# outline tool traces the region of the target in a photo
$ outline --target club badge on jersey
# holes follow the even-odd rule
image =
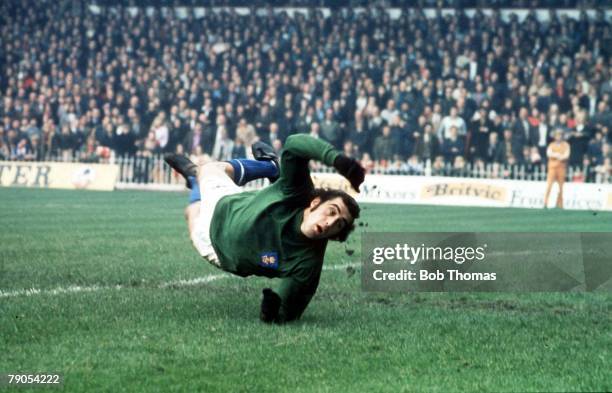
[[[260,255],[259,265],[263,267],[273,269],[277,269],[278,267],[279,262],[278,253],[276,252],[265,252],[261,254]]]

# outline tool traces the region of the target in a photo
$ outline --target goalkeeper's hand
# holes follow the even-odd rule
[[[361,166],[359,162],[353,158],[348,157],[342,154],[338,155],[333,164],[334,168],[349,181],[352,187],[359,193],[359,186],[363,183],[365,176],[365,169]]]
[[[260,313],[260,318],[263,322],[270,323],[274,322],[277,320],[281,304],[281,299],[279,295],[269,288],[265,288],[262,292],[263,296]]]

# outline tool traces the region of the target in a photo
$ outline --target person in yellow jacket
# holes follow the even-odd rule
[[[566,176],[567,167],[567,163],[570,156],[570,146],[567,142],[563,140],[563,131],[558,129],[554,133],[554,140],[549,145],[547,149],[548,164],[547,179],[547,185],[544,200],[544,207],[547,207],[549,196],[553,183],[557,182],[559,186],[559,192],[557,198],[556,206],[559,208],[563,208],[563,188]]]

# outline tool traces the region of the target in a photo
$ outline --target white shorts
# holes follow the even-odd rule
[[[215,266],[221,268],[219,259],[212,245],[210,237],[210,228],[215,209],[217,204],[222,197],[242,192],[243,190],[238,186],[224,173],[220,171],[210,171],[210,173],[203,173],[199,180],[199,185],[201,194],[200,209],[200,214],[195,220],[192,236],[192,241],[195,247],[202,257]]]

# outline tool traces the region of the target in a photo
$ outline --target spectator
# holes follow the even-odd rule
[[[394,116],[391,120],[390,124],[391,130],[391,137],[393,141],[394,147],[394,154],[396,154],[404,160],[412,154],[414,150],[414,138],[408,130],[405,123],[402,119],[399,114]]]
[[[166,120],[165,112],[160,112],[157,117],[153,121],[151,127],[151,131],[153,132],[155,143],[155,152],[159,153],[165,150],[166,145],[168,144],[169,138],[169,130],[167,125]]]
[[[68,124],[64,122],[64,124],[61,128],[60,132],[56,133],[54,145],[56,145],[61,157],[63,161],[71,161],[74,155],[77,143],[76,136],[72,133]],[[13,153],[13,157],[16,159],[18,157],[16,149]],[[112,139],[112,129],[110,129],[111,135]]]
[[[241,138],[237,136],[234,141],[231,153],[231,157],[232,159],[237,158],[242,158],[247,157],[247,152],[245,146],[242,139]]]
[[[592,131],[588,124],[586,122],[586,112],[580,109],[576,115],[575,124],[569,131],[568,140],[571,150],[571,155],[569,161],[569,165],[574,166],[581,165],[587,150]]]
[[[433,128],[431,124],[427,123],[425,126],[423,136],[418,136],[415,146],[414,154],[422,161],[433,160],[441,153],[440,144],[438,137]]]
[[[519,173],[520,179],[524,179],[526,175],[529,180],[534,174],[536,170],[542,162],[542,158],[537,147],[535,146],[529,147],[525,145],[523,154],[526,158],[519,169]],[[538,177],[534,180],[540,180]]]
[[[355,147],[352,142],[353,141],[348,140],[344,143],[343,148],[343,154],[348,157],[354,158],[355,156]]]
[[[392,120],[396,117],[400,115],[400,113],[396,108],[395,102],[393,99],[389,99],[386,104],[386,105],[385,109],[381,112],[381,117],[387,124],[391,124]]]
[[[276,140],[281,140],[281,143],[285,138],[281,135],[278,124],[275,122],[270,123],[270,129],[268,134],[262,135],[262,141],[268,144],[268,145],[272,145]],[[242,135],[243,139],[253,140],[256,137],[254,129],[249,124],[248,126],[243,118],[238,129],[240,130],[239,135]]]
[[[404,174],[408,172],[408,169],[407,162],[403,160],[397,155],[395,155],[392,159],[387,165],[385,169],[386,173],[393,174]]]
[[[140,152],[139,156],[147,157],[151,157],[155,154],[159,154],[160,153],[158,144],[156,138],[155,134],[152,130],[148,135],[144,142],[142,151]]]
[[[266,135],[269,131],[270,125],[272,122],[272,114],[271,116],[269,105],[263,104],[259,113],[255,118],[254,124],[255,128],[256,135]]]
[[[99,154],[99,149],[100,147],[94,135],[90,135],[87,139],[83,148],[80,155],[82,162],[96,163],[100,162],[101,158]]]
[[[309,135],[314,138],[318,138],[317,139],[321,138],[320,132],[320,128],[319,123],[315,122],[312,122],[310,126],[310,131]]]
[[[463,156],[456,156],[454,159],[452,168],[451,173],[452,176],[457,177],[464,177],[468,174],[467,170],[465,160]]]
[[[597,110],[595,114],[591,117],[591,121],[594,127],[599,130],[603,127],[607,126],[608,128],[612,123],[612,113],[610,110],[609,103],[604,101],[600,101],[597,105]]]
[[[129,126],[123,118],[119,122],[119,124],[116,128],[113,137],[113,145],[116,155],[120,157],[125,156],[132,156],[135,152],[135,135],[133,135],[131,130]]]
[[[283,144],[281,140],[279,139],[277,139],[272,142],[272,146],[276,154],[280,157],[282,152],[283,146]]]
[[[465,149],[465,144],[463,139],[459,136],[457,127],[451,125],[449,133],[449,137],[444,139],[442,146],[442,151],[444,158],[447,163],[454,163],[457,156],[463,156]]]
[[[604,143],[602,147],[602,153],[603,161],[601,165],[597,165],[594,169],[595,175],[595,181],[601,183],[612,183],[612,149],[610,149],[610,144]]]
[[[195,150],[199,147],[202,151],[204,149],[206,138],[203,132],[203,126],[201,122],[195,121],[191,127],[191,130],[188,132],[183,141],[180,145],[184,152],[185,152],[189,155],[195,154]]]
[[[380,114],[378,107],[374,104],[367,113],[368,113],[368,120],[367,127],[370,131],[371,135],[375,135],[379,134],[382,130],[383,124],[383,120]]]
[[[10,158],[10,151],[8,147],[4,142],[4,140],[1,136],[3,135],[0,135],[0,160],[9,160]]]
[[[464,119],[458,116],[458,112],[457,107],[453,106],[450,110],[450,114],[442,119],[440,126],[437,132],[439,138],[443,140],[445,139],[449,139],[451,135],[451,128],[455,127],[458,136],[465,136],[467,132],[466,125]]]
[[[302,133],[306,133],[310,132],[312,123],[316,122],[314,114],[314,109],[312,106],[308,106],[303,100],[302,103],[302,107],[300,110],[300,114],[296,124],[296,128],[297,132]]]
[[[603,165],[604,159],[604,144],[603,135],[600,131],[595,134],[595,138],[590,141],[587,150],[587,158],[590,166],[596,167],[597,166]]]
[[[361,165],[366,169],[366,173],[370,173],[374,170],[375,164],[375,163],[372,159],[369,153],[363,153],[361,161]]]
[[[373,150],[374,156],[373,158],[377,161],[383,161],[388,162],[392,160],[394,153],[394,149],[393,140],[391,137],[391,131],[390,126],[384,125],[382,128],[382,134],[376,137],[374,144]]]
[[[230,138],[227,129],[224,125],[220,125],[217,130],[217,135],[214,146],[212,156],[213,159],[219,161],[228,161],[232,158],[232,154],[234,147],[234,142]]]
[[[489,137],[492,128],[486,108],[480,108],[478,112],[476,112],[470,125],[469,137],[470,139],[470,155],[474,157],[483,159],[486,155],[486,151],[488,147]]]
[[[187,123],[187,119],[181,116],[177,115],[172,118],[171,116],[170,123],[168,129],[168,143],[163,150],[173,152],[177,150],[177,145],[182,143],[189,132],[189,129]],[[132,138],[136,138],[133,135]]]
[[[32,151],[28,140],[24,137],[21,137],[12,152],[11,159],[14,160],[31,160],[32,155]]]
[[[447,170],[447,166],[444,160],[444,156],[436,156],[432,165],[432,175],[437,176],[444,176],[448,175]]]
[[[26,123],[25,129],[25,133],[28,139],[32,140],[31,139],[36,136],[40,138],[41,134],[42,134],[36,123],[36,119],[32,118],[28,121],[27,117],[22,120]]]
[[[355,111],[355,119],[353,123],[349,126],[350,131],[349,138],[353,143],[358,154],[370,153],[371,144],[370,139],[370,133],[365,122],[361,111]]]
[[[503,139],[500,143],[498,148],[496,157],[495,162],[507,165],[511,165],[517,162],[517,157],[523,157],[523,146],[513,135],[513,131],[509,129],[504,130]]]
[[[325,117],[320,126],[321,134],[322,138],[337,148],[340,140],[340,132],[339,125],[334,119],[334,111],[330,108],[325,111]]]
[[[413,155],[408,159],[407,164],[407,170],[409,175],[420,175],[424,174],[424,167],[421,159],[420,161],[417,155]]]
[[[498,162],[499,157],[503,156],[505,153],[500,151],[503,145],[500,142],[497,133],[489,133],[489,138],[486,149],[482,158],[484,162],[490,164],[494,162]]]
[[[522,151],[524,146],[532,147],[538,143],[536,134],[533,126],[529,123],[528,110],[526,107],[521,107],[519,111],[519,117],[515,122],[512,131],[514,139],[514,142],[517,148],[514,152],[514,156],[521,162],[524,158]]]
[[[536,148],[540,157],[546,157],[546,150],[549,143],[551,139],[550,132],[550,127],[548,123],[546,113],[540,113],[537,127],[535,131],[536,136],[535,138],[537,142],[534,147]]]

